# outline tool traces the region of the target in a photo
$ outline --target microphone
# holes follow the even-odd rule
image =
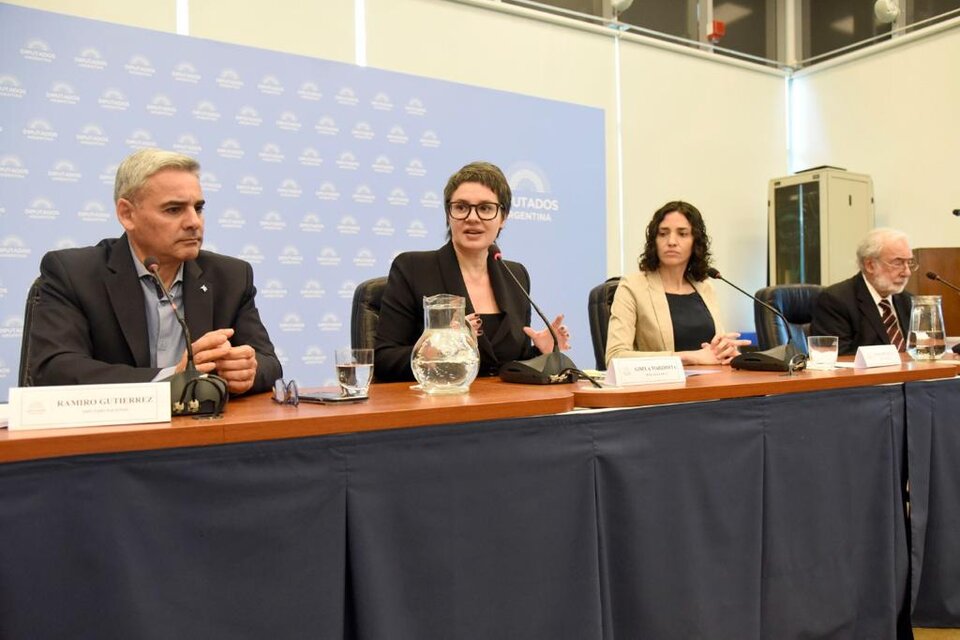
[[[143,260],[143,265],[151,275],[165,298],[169,303],[180,326],[184,333],[187,356],[185,371],[170,376],[172,409],[173,415],[211,415],[216,416],[223,412],[229,396],[226,381],[221,377],[211,374],[202,374],[196,369],[190,331],[182,314],[159,275],[159,260],[153,256],[148,256]]]
[[[518,288],[544,322],[554,340],[553,353],[560,353],[559,340],[557,334],[545,315],[532,299],[519,281],[503,261],[502,254],[497,245],[493,243],[488,250],[488,252],[494,260],[500,264],[502,268],[516,284]]]
[[[733,368],[752,371],[780,371],[793,372],[805,368],[807,358],[802,349],[797,348],[790,333],[791,324],[782,312],[771,305],[759,299],[723,277],[717,269],[711,267],[707,269],[707,275],[711,278],[721,280],[748,297],[783,320],[787,330],[788,340],[786,344],[767,350],[741,354],[735,357],[730,363]]]
[[[487,249],[490,256],[511,279],[545,324],[555,343],[551,353],[538,356],[529,360],[508,362],[501,366],[499,374],[502,381],[529,384],[552,384],[573,382],[581,377],[589,380],[595,387],[601,387],[598,383],[582,372],[570,358],[561,352],[559,345],[559,338],[547,317],[531,298],[524,287],[503,260],[501,251],[495,243]]]
[[[166,299],[170,304],[176,318],[184,333],[186,345],[187,357],[186,371],[192,371],[196,373],[192,343],[192,338],[183,316],[173,300],[168,290],[159,275],[159,262],[157,258],[153,256],[149,256],[144,259],[144,267],[149,271],[160,290]]]
[[[945,280],[933,271],[929,271],[925,274],[928,279],[940,282],[950,288],[960,293],[960,287],[957,286]],[[951,347],[954,353],[960,354],[960,343]],[[960,216],[960,210],[957,210],[953,213]]]
[[[931,280],[938,281],[942,283],[948,287],[960,293],[960,287],[957,286],[945,280],[933,271],[926,272],[926,277]]]

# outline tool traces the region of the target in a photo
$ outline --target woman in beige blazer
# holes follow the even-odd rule
[[[612,358],[677,355],[685,365],[704,364],[727,364],[739,353],[737,348],[750,343],[739,339],[739,333],[726,333],[721,325],[715,294],[706,272],[710,265],[709,240],[701,214],[693,205],[680,201],[666,203],[655,213],[646,230],[646,245],[640,260],[640,272],[623,277],[616,292],[611,310],[605,359],[609,367]]]

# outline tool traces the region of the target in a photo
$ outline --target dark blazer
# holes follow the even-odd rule
[[[375,344],[375,377],[380,382],[414,379],[410,363],[412,349],[424,331],[422,297],[445,293],[458,295],[466,298],[466,314],[474,313],[452,244],[448,243],[438,250],[402,253],[394,259],[383,295]],[[495,335],[481,334],[478,340],[481,361],[479,375],[495,375],[505,361],[530,358],[541,354],[522,330],[531,324],[531,305],[501,268],[507,266],[522,284],[525,290],[529,291],[529,276],[522,264],[504,261],[501,266],[488,256],[487,266],[495,299],[504,315],[499,331]]]
[[[151,366],[142,288],[138,278],[126,235],[119,238],[102,240],[96,246],[55,251],[46,254],[41,261],[41,286],[29,335],[30,371],[34,385],[60,385],[151,381],[161,369]],[[269,390],[282,371],[267,332],[261,322],[254,298],[253,272],[249,264],[238,259],[201,251],[197,259],[184,264],[182,305],[187,324],[194,339],[216,328],[233,328],[232,346],[251,345],[256,352],[258,367],[251,393]]]
[[[889,344],[890,340],[883,325],[879,311],[863,279],[862,274],[858,272],[854,277],[824,288],[819,296],[813,311],[810,335],[836,335],[839,339],[839,355],[854,355],[859,346]],[[901,293],[892,295],[893,306],[905,340],[909,326],[912,303],[910,293]]]

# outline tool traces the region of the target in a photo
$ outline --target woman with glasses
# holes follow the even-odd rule
[[[553,339],[548,329],[536,331],[530,327],[531,309],[528,301],[502,270],[507,267],[529,292],[530,278],[522,264],[504,261],[497,265],[490,251],[504,226],[510,211],[511,190],[502,170],[486,161],[467,164],[450,178],[444,190],[448,242],[438,250],[402,253],[394,259],[383,296],[375,344],[375,380],[382,381],[414,380],[410,362],[412,349],[424,330],[422,301],[424,297],[444,293],[465,297],[467,317],[477,338],[480,355],[479,375],[496,375],[501,365],[507,361],[527,359],[553,350]],[[568,333],[560,315],[551,323],[560,339],[562,349],[568,349]]]
[[[707,276],[710,261],[709,240],[703,219],[697,208],[686,202],[676,201],[667,203],[656,212],[647,227],[644,252],[639,261],[640,271],[621,279],[612,304],[605,358],[608,366],[614,358],[677,355],[685,365],[728,364],[739,352],[737,348],[750,343],[739,339],[739,333],[726,333],[720,323],[716,297]]]
[[[812,315],[811,335],[838,336],[838,355],[854,355],[859,346],[894,344],[899,351],[904,351],[905,339],[909,326],[911,307],[910,294],[903,292],[912,274],[920,267],[913,256],[908,238],[902,231],[886,228],[870,230],[858,247],[856,255],[860,272],[848,279],[825,288],[817,298]]]

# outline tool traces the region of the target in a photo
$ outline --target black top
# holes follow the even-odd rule
[[[413,380],[410,359],[413,347],[424,330],[422,298],[440,293],[448,293],[466,297],[465,314],[474,312],[452,243],[448,243],[436,251],[402,253],[394,259],[383,295],[375,344],[374,368],[376,380],[381,382]],[[478,376],[496,375],[501,365],[508,361],[532,358],[540,353],[523,331],[530,323],[532,307],[503,269],[508,267],[521,283],[525,291],[529,289],[529,275],[521,263],[505,261],[499,263],[488,257],[487,266],[494,295],[502,314],[498,327],[492,326],[484,319],[483,334],[479,336],[480,367]]]
[[[481,329],[482,335],[495,336],[497,335],[505,319],[505,314],[502,312],[487,314],[479,314],[482,322]],[[502,343],[493,343],[492,346],[498,360],[502,363],[515,359],[516,353],[514,349]]]
[[[666,294],[669,307],[674,334],[675,351],[695,351],[700,349],[703,343],[709,343],[715,335],[715,324],[700,294],[695,291],[690,294]]]

